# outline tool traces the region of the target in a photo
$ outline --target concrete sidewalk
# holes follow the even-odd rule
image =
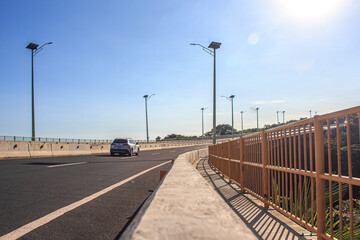
[[[230,184],[210,167],[208,161],[208,157],[205,157],[196,163],[196,168],[200,173],[213,187],[238,216],[251,230],[259,239],[316,239],[316,234],[310,232],[297,224],[272,208],[266,209],[263,208],[263,203],[259,200],[250,194],[242,193],[239,187],[233,183]]]
[[[166,239],[173,240],[203,239],[207,240],[211,239],[215,240],[222,239],[242,239],[253,240],[258,239],[244,223],[227,205],[208,183],[190,163],[200,157],[207,155],[207,149],[202,149],[197,151],[189,152],[181,155],[176,159],[172,168],[151,196],[145,203],[127,229],[121,237],[122,240],[126,239],[137,240],[157,239],[162,240]]]

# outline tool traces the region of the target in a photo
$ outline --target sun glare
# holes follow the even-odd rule
[[[294,21],[299,23],[310,24],[317,24],[325,22],[335,16],[339,11],[349,0],[276,0],[280,12],[288,17]]]

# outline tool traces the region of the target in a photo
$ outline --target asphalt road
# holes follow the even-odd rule
[[[25,225],[101,191],[132,176],[150,168],[177,158],[179,154],[202,147],[193,147],[146,151],[137,156],[129,157],[121,156],[99,155],[67,157],[20,159],[0,161],[0,239],[14,230],[23,231]],[[160,170],[169,170],[171,163],[166,163],[117,187],[83,204],[48,222],[42,223],[38,227],[21,237],[21,239],[116,239],[139,207],[157,186],[159,182]]]

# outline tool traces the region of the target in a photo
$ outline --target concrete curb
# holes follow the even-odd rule
[[[199,158],[207,155],[207,149],[202,149],[180,155],[175,161],[174,165],[155,191],[150,198],[146,201],[133,221],[125,231],[121,238],[122,240],[163,239],[257,239],[248,227],[239,218],[192,165],[191,163]]]

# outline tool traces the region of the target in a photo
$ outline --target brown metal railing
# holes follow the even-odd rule
[[[359,120],[360,106],[320,116],[252,134],[215,145],[209,146],[209,161],[220,173],[239,185],[243,191],[251,194],[264,202],[264,208],[272,207],[312,232],[317,232],[317,239],[360,239],[360,216],[353,216],[357,213],[354,208],[354,193],[356,198],[360,200],[360,124]]]

